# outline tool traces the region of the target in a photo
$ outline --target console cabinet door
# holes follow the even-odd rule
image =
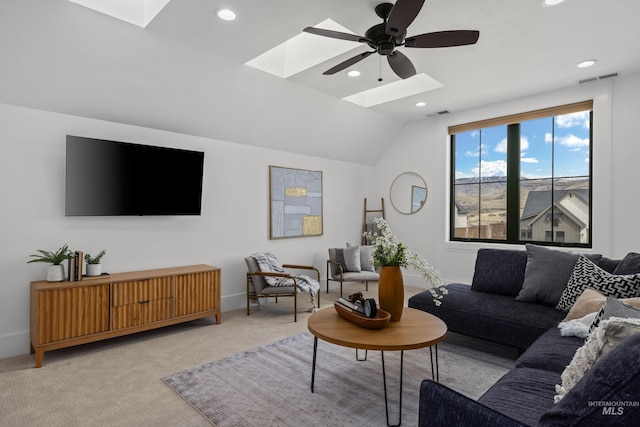
[[[212,310],[217,307],[215,299],[216,294],[215,290],[219,283],[219,271],[208,271],[196,273],[179,275],[176,276],[176,317],[207,311]]]
[[[171,276],[163,276],[142,280],[138,280],[114,283],[112,285],[112,330],[133,327],[168,319],[173,318],[173,301]]]
[[[36,313],[37,331],[36,344],[40,345],[102,332],[109,330],[109,284],[102,285],[69,287],[36,291]]]

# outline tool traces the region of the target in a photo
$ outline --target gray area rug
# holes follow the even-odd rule
[[[313,345],[313,336],[306,332],[270,344],[162,378],[165,382],[215,426],[386,426],[386,420],[380,351],[368,351],[367,361],[356,361],[355,350],[338,346],[319,340],[314,394],[310,392]],[[514,358],[461,344],[459,339],[448,339],[438,345],[440,382],[474,399],[482,394],[505,373],[514,366]],[[402,425],[411,426],[418,424],[418,402],[420,381],[431,376],[429,348],[404,352]],[[397,423],[400,358],[400,352],[385,352],[390,422]],[[364,351],[359,351],[359,357],[364,356]]]

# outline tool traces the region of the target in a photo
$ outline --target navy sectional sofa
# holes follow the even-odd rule
[[[564,281],[565,285],[578,255],[527,245],[527,251],[484,249],[479,250],[472,284],[449,284],[441,306],[436,306],[430,293],[426,291],[409,298],[409,307],[429,312],[444,320],[450,331],[518,348],[522,351],[515,368],[504,376],[476,401],[468,398],[434,381],[424,380],[420,389],[419,426],[522,426],[547,425],[628,425],[632,419],[640,421],[640,333],[626,340],[593,366],[580,383],[558,403],[554,405],[555,385],[562,384],[561,375],[585,340],[577,337],[561,335],[557,325],[568,314],[554,307],[561,295],[554,288]],[[623,261],[613,260],[596,255],[588,257],[604,270],[613,274],[618,268],[621,273],[640,272],[640,255],[630,253]],[[605,409],[602,403],[611,400],[629,402],[626,407],[621,406]],[[623,411],[618,416],[612,414],[617,411]]]

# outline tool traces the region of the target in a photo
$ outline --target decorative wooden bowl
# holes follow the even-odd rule
[[[339,316],[361,327],[368,329],[383,329],[389,325],[391,317],[390,313],[387,312],[378,308],[377,311],[376,316],[372,318],[368,318],[356,313],[352,310],[334,302],[334,306]]]

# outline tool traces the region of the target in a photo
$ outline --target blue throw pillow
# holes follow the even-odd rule
[[[542,415],[537,426],[558,426],[562,425],[583,426],[623,426],[636,425],[640,417],[640,362],[640,332],[627,338],[591,367],[580,381],[551,409]]]
[[[612,274],[621,275],[627,275],[640,273],[640,254],[636,253],[628,253],[618,264]]]
[[[471,290],[481,292],[510,296],[517,296],[522,288],[527,260],[527,251],[517,250],[483,249],[478,250],[475,266],[475,270],[471,286]]]

